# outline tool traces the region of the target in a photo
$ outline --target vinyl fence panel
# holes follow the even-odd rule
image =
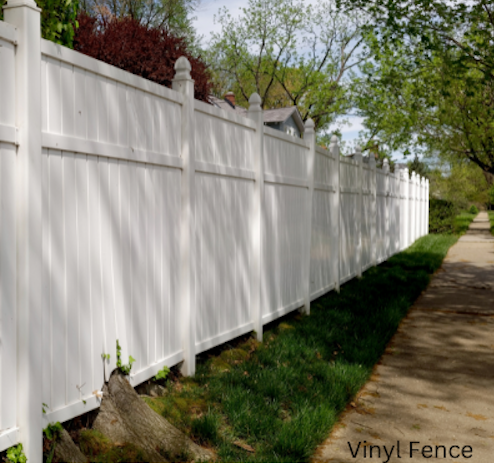
[[[309,149],[307,143],[266,127],[264,131],[265,189],[265,241],[264,245],[266,262],[264,266],[265,292],[263,302],[263,322],[267,323],[300,306],[304,300],[302,275],[303,269],[302,263],[306,252],[304,241],[306,220],[308,187],[305,159]]]
[[[316,152],[314,177],[314,193],[312,219],[311,258],[310,281],[310,295],[314,298],[334,288],[338,275],[335,274],[333,262],[338,260],[338,253],[334,241],[334,230],[338,223],[336,214],[338,210],[335,203],[336,190],[335,179],[337,175],[337,165],[333,155],[327,150],[317,147]]]
[[[225,112],[200,102],[195,102],[197,144],[196,203],[196,246],[195,267],[197,312],[196,335],[196,348],[197,354],[254,329],[251,308],[252,243],[249,222],[252,215],[254,180],[252,153],[253,139],[255,135],[253,121],[238,116],[228,117]]]
[[[138,383],[154,374],[165,364],[174,364],[182,358],[178,315],[174,309],[178,304],[176,271],[179,266],[178,244],[180,217],[180,132],[180,96],[169,90],[142,80],[69,50],[44,41],[42,45],[43,125],[43,252],[44,258],[43,281],[45,308],[43,316],[43,338],[47,372],[43,382],[43,400],[48,406],[47,421],[62,421],[99,405],[99,399],[92,392],[101,389],[104,378],[115,366],[116,339],[121,343],[123,362],[131,355],[136,359],[130,381]],[[110,353],[110,362],[104,365],[100,355]]]

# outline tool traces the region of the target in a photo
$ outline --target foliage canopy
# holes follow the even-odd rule
[[[494,51],[494,8],[491,2],[484,0],[450,2],[445,0],[404,0],[400,2],[385,0],[364,1],[360,0],[338,0],[340,4],[359,11],[364,11],[373,18],[373,24],[365,28],[373,59],[363,67],[363,77],[359,80],[357,102],[361,117],[366,117],[367,135],[367,148],[377,144],[390,151],[409,146],[424,150],[426,154],[458,159],[467,159],[475,163],[487,174],[494,174]]]
[[[75,30],[78,26],[76,18],[79,5],[77,0],[35,0],[38,6],[41,10],[41,27],[42,37],[46,39],[65,46],[72,48]],[[3,13],[2,9],[6,2],[5,0],[0,0],[0,20],[3,20]]]
[[[174,74],[174,63],[181,56],[186,56],[192,65],[191,75],[195,82],[195,98],[207,102],[211,87],[209,71],[203,60],[194,56],[189,50],[185,39],[175,37],[165,30],[146,26],[135,19],[128,17],[109,20],[103,17],[93,18],[83,12],[78,15],[79,24],[74,41],[74,48],[85,54],[170,88]]]
[[[221,27],[221,33],[213,34],[208,57],[212,67],[216,93],[220,96],[232,89],[237,95],[237,101],[246,104],[252,92],[260,93],[263,109],[297,105],[304,120],[311,117],[319,128],[325,127],[339,115],[347,113],[351,107],[349,94],[351,72],[365,59],[367,51],[360,33],[361,14],[341,15],[331,0],[325,0],[314,6],[307,5],[303,0],[249,0],[247,7],[241,9],[241,16],[234,19],[227,9],[220,10],[217,20]]]

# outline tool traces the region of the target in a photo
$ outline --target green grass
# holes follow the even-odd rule
[[[488,215],[490,220],[491,227],[490,230],[493,235],[494,235],[494,211],[488,211]]]
[[[292,315],[273,325],[264,334],[264,343],[260,344],[251,339],[200,363],[195,377],[168,384],[168,394],[161,398],[147,400],[151,406],[198,441],[215,449],[220,461],[243,461],[270,462],[307,461],[317,447],[326,437],[340,414],[368,379],[374,366],[411,305],[428,284],[431,275],[440,265],[448,249],[458,238],[453,235],[429,235],[418,240],[413,246],[377,267],[369,269],[360,280],[353,280],[342,287],[340,294],[333,292],[313,302],[311,316]]]
[[[454,232],[459,235],[463,234],[467,231],[470,224],[473,221],[477,214],[473,214],[469,212],[464,211],[455,217],[454,223],[455,225],[455,230]]]

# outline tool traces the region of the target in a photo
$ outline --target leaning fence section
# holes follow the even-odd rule
[[[336,136],[327,150],[316,146],[313,121],[307,121],[304,139],[298,139],[264,125],[259,95],[253,95],[246,115],[221,110],[194,99],[194,85],[187,60],[179,58],[171,90],[40,38],[31,32],[39,26],[39,11],[27,0],[11,6],[4,16],[17,27],[0,21],[0,223],[0,451],[22,441],[30,461],[41,461],[41,429],[51,422],[67,420],[100,406],[102,384],[116,365],[116,341],[120,341],[122,361],[135,357],[129,380],[134,386],[156,375],[161,368],[182,363],[185,374],[195,373],[195,355],[254,330],[262,340],[262,326],[297,308],[310,312],[310,302],[405,248],[427,232],[428,184],[405,170],[392,174],[387,164],[377,170],[373,156],[363,157],[360,150],[350,157],[341,156]]]

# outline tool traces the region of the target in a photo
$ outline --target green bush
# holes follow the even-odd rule
[[[494,184],[490,189],[488,193],[488,208],[492,210],[494,210]]]
[[[74,31],[79,26],[76,18],[78,9],[78,0],[36,0],[37,5],[41,10],[41,33],[43,38],[73,49]],[[0,0],[0,20],[4,20],[2,8],[7,0]]]
[[[455,218],[458,212],[458,209],[453,202],[445,200],[431,198],[429,205],[429,233],[453,233],[455,229]]]
[[[479,212],[478,208],[474,205],[472,205],[469,210],[470,215],[471,214],[475,214],[476,216]]]

